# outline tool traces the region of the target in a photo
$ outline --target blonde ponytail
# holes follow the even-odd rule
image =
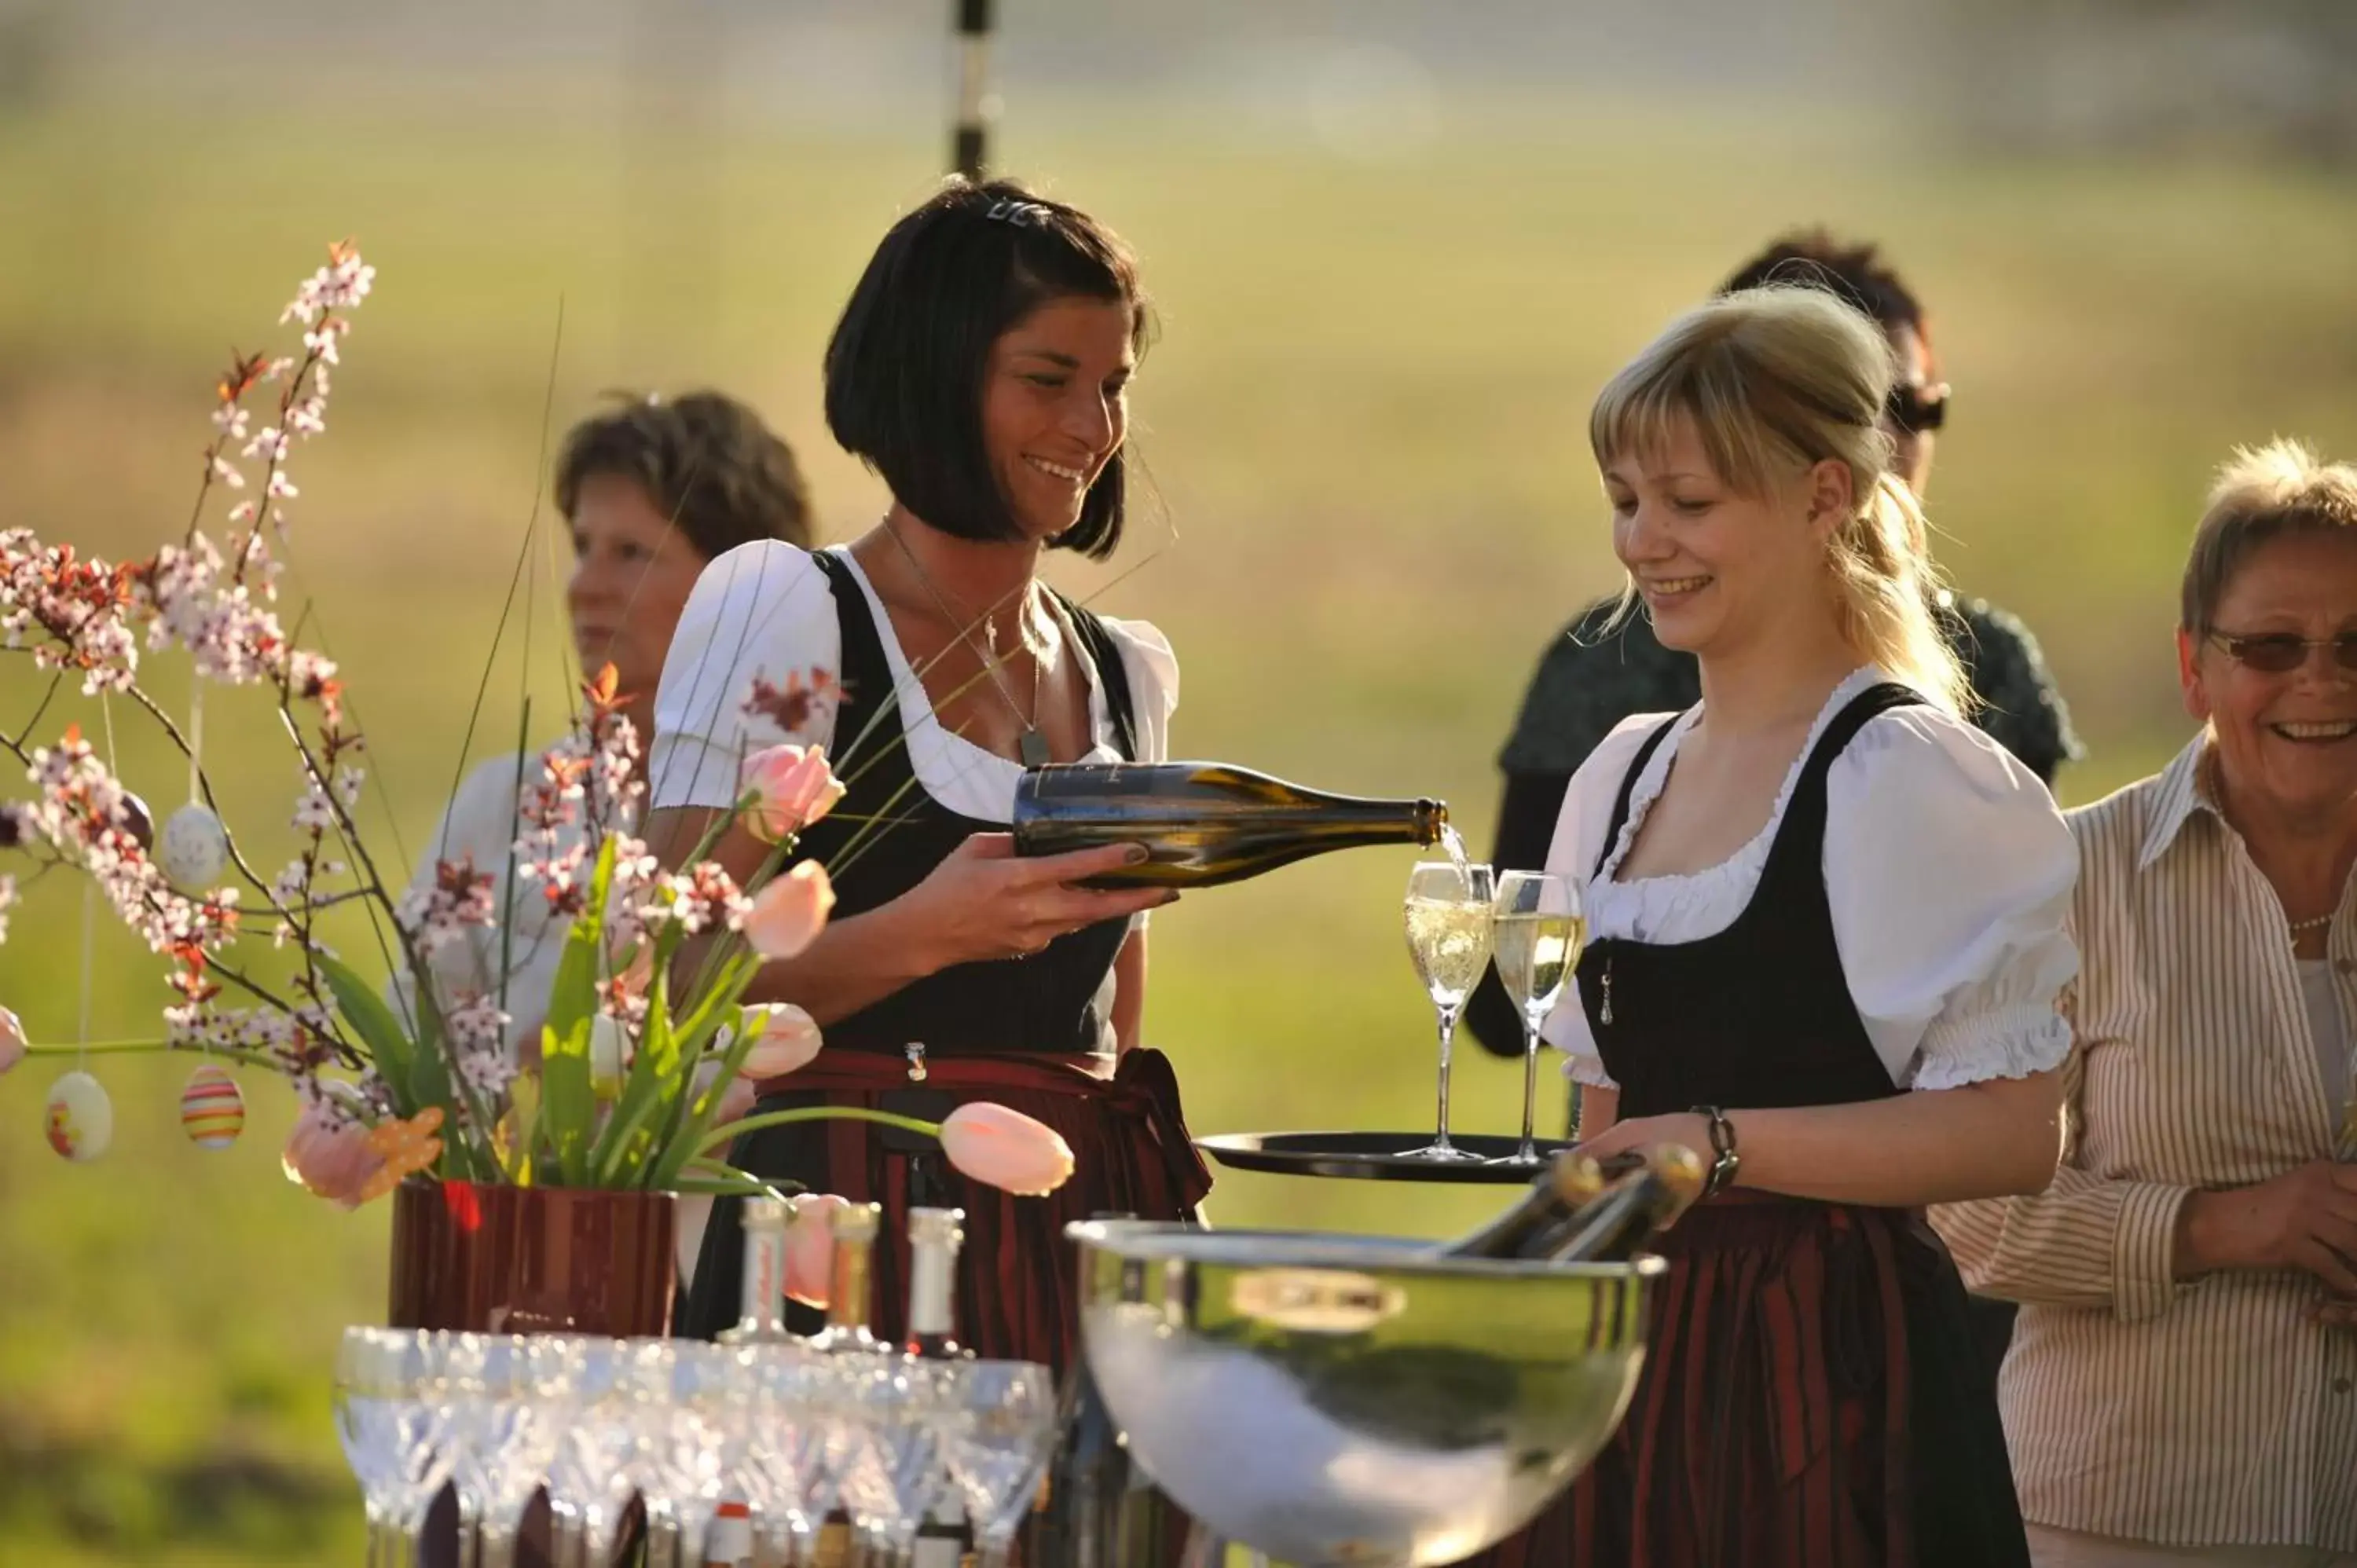
[[[1631,453],[1661,451],[1677,421],[1690,423],[1718,477],[1742,493],[1767,494],[1779,472],[1834,458],[1849,467],[1857,509],[1828,546],[1829,575],[1842,636],[1859,656],[1959,716],[1973,700],[1966,673],[1934,617],[1939,574],[1930,553],[1928,523],[1916,499],[1891,469],[1892,446],[1878,421],[1896,373],[1889,345],[1876,323],[1831,295],[1803,286],[1768,286],[1725,295],[1680,317],[1604,388],[1590,415],[1590,443],[1600,466]]]

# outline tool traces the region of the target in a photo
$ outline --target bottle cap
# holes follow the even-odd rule
[[[882,1210],[880,1205],[871,1202],[864,1204],[848,1204],[834,1210],[831,1219],[831,1233],[837,1241],[872,1242],[878,1233]]]
[[[789,1223],[791,1216],[791,1205],[785,1199],[765,1196],[757,1196],[746,1198],[741,1210],[741,1225],[746,1230],[783,1230]]]
[[[908,1231],[911,1242],[942,1246],[953,1249],[963,1244],[963,1209],[913,1207],[908,1210]]]

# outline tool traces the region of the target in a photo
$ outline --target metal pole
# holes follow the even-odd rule
[[[984,177],[985,159],[987,66],[993,8],[992,0],[952,0],[956,8],[956,25],[959,46],[959,99],[952,149],[952,166],[956,173],[976,181]]]

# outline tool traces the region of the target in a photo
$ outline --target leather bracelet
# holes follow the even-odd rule
[[[1693,1107],[1693,1113],[1706,1117],[1713,1160],[1706,1175],[1704,1197],[1713,1196],[1732,1185],[1740,1167],[1740,1159],[1734,1128],[1723,1111],[1717,1106],[1704,1105]]]

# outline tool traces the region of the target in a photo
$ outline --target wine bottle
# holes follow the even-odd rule
[[[1531,1238],[1525,1256],[1561,1262],[1624,1262],[1637,1255],[1702,1195],[1706,1173],[1697,1154],[1680,1144],[1662,1144],[1646,1151],[1643,1167],[1620,1178],[1587,1205]]]
[[[1655,1234],[1666,1229],[1701,1195],[1705,1173],[1698,1155],[1682,1145],[1661,1144],[1641,1154],[1631,1150],[1598,1163],[1570,1150],[1558,1157],[1554,1169],[1535,1180],[1522,1200],[1490,1224],[1441,1250],[1446,1255],[1570,1262],[1617,1262],[1634,1257]]]
[[[1042,1500],[1028,1525],[1020,1560],[1028,1568],[1176,1568],[1183,1539],[1176,1527],[1182,1516],[1132,1460],[1124,1439],[1082,1355],[1069,1369],[1060,1406],[1060,1439],[1042,1485]],[[1134,1215],[1099,1212],[1092,1219],[1128,1219]]]
[[[911,1207],[908,1219],[910,1250],[909,1293],[905,1350],[909,1357],[931,1360],[971,1359],[973,1352],[961,1348],[954,1337],[954,1277],[957,1255],[963,1241],[963,1209]],[[943,1486],[942,1497],[927,1511],[914,1542],[910,1568],[958,1568],[974,1545],[964,1509],[953,1487]]]
[[[880,1352],[887,1348],[869,1327],[872,1309],[872,1251],[880,1225],[881,1207],[872,1203],[843,1205],[833,1211],[831,1221],[833,1244],[826,1326],[812,1338],[813,1348],[830,1353]]]
[[[1242,880],[1317,854],[1361,844],[1436,843],[1448,821],[1445,804],[1432,800],[1372,800],[1324,794],[1238,768],[1203,761],[1155,764],[1070,764],[1029,769],[1017,783],[1012,825],[1015,850],[1020,855],[1046,855],[1119,843],[1143,844],[1150,858],[1089,881],[1090,886],[1200,886]]]
[[[722,1344],[773,1343],[794,1337],[787,1328],[783,1313],[785,1239],[791,1208],[785,1200],[769,1197],[751,1197],[742,1203],[743,1259],[739,1322],[716,1336]]]

